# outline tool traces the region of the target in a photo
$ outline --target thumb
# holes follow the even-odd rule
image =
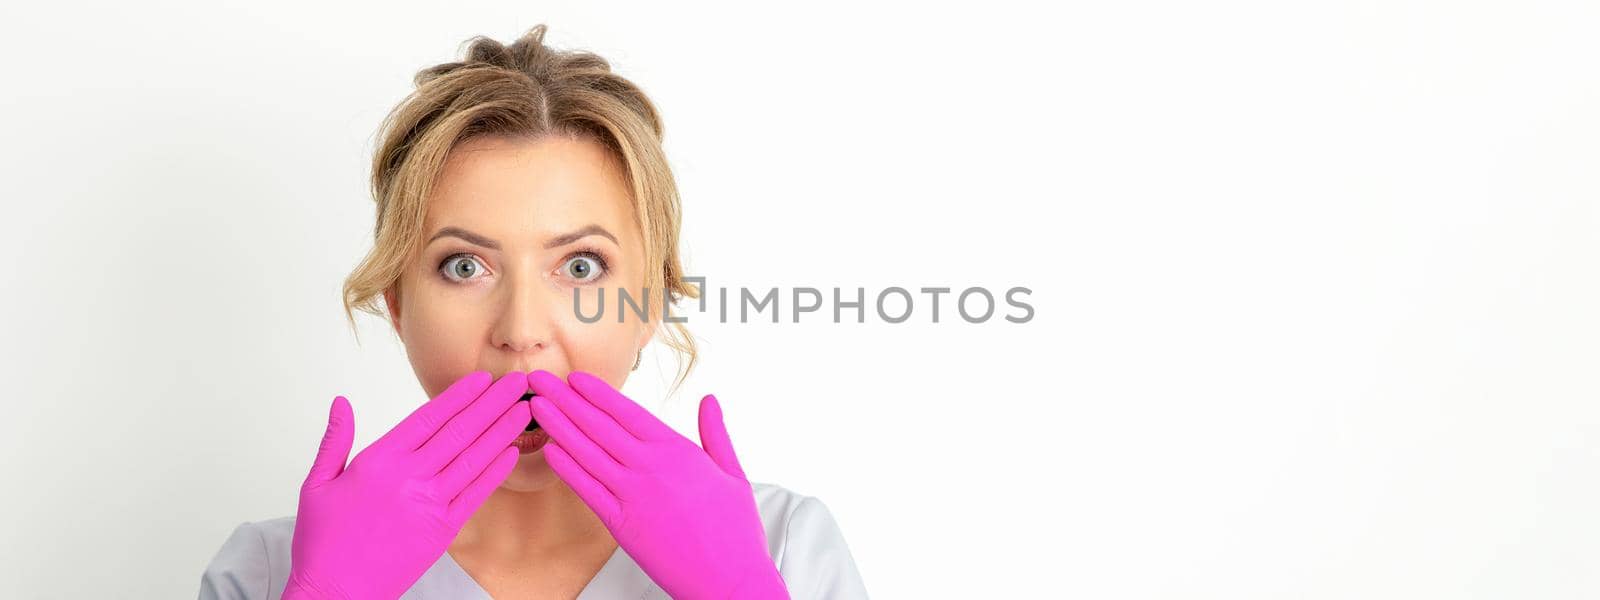
[[[327,482],[339,476],[343,471],[353,444],[353,411],[345,396],[336,396],[330,409],[329,421],[310,472],[306,480],[306,485],[315,485]]]
[[[699,410],[699,430],[702,446],[713,461],[727,473],[742,479],[747,478],[740,465],[725,426],[720,406],[714,395],[707,394],[702,400]]]

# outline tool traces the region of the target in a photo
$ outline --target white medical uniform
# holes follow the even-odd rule
[[[828,508],[816,498],[796,493],[775,484],[752,483],[768,543],[768,549],[793,599],[866,600],[864,584],[840,530]],[[203,573],[198,598],[202,600],[278,600],[285,587],[290,563],[294,516],[243,523],[235,528]],[[579,595],[578,600],[665,600],[670,599],[619,546]],[[491,600],[490,596],[445,552],[401,598],[408,600]]]

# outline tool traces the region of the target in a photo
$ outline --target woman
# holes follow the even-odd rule
[[[595,54],[549,49],[540,25],[508,47],[483,37],[473,39],[465,59],[424,69],[416,77],[417,90],[389,115],[373,165],[372,184],[377,205],[374,248],[345,283],[345,305],[389,318],[430,400],[347,463],[353,440],[353,411],[345,397],[335,397],[325,435],[301,490],[297,515],[240,524],[203,574],[200,598],[865,598],[860,577],[833,517],[819,500],[745,478],[713,396],[701,399],[698,446],[617,391],[655,334],[666,298],[699,297],[685,281],[677,253],[679,199],[661,147],[662,123],[650,99]],[[689,359],[674,388],[694,364],[694,346],[682,324],[674,321],[668,344]],[[624,290],[649,311],[646,318],[616,297]]]

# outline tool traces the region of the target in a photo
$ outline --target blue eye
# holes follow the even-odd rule
[[[456,254],[445,259],[440,266],[440,273],[453,282],[469,279],[478,272],[484,270],[480,263],[469,254]],[[470,259],[468,261],[457,261],[462,258]]]
[[[563,273],[581,282],[589,282],[599,280],[607,271],[607,264],[603,257],[596,253],[585,251],[574,255],[562,266]]]

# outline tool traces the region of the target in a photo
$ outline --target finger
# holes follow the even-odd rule
[[[549,372],[540,370],[529,375],[530,386],[536,386],[535,391],[551,401],[590,439],[603,448],[620,463],[624,465],[638,464],[638,460],[644,449],[639,439],[627,431],[609,415],[601,411],[559,378]]]
[[[610,416],[623,427],[640,440],[661,440],[680,435],[650,412],[598,377],[582,371],[571,371],[566,378],[570,386],[596,407]]]
[[[427,473],[437,473],[475,442],[511,405],[518,401],[527,389],[526,375],[522,372],[508,372],[447,422],[417,451],[420,459],[419,467]]]
[[[625,468],[604,449],[587,437],[572,423],[568,417],[545,396],[534,396],[530,401],[533,414],[554,441],[561,443],[570,456],[589,473],[619,496],[623,495],[622,485],[625,475]]]
[[[404,451],[414,451],[431,437],[454,415],[483,393],[494,380],[490,371],[474,371],[452,383],[447,389],[415,410],[375,444],[393,445]]]
[[[353,445],[353,411],[346,398],[337,395],[331,405],[327,427],[305,483],[313,486],[330,481],[342,474]]]
[[[608,528],[613,523],[620,512],[620,503],[612,493],[581,466],[553,439],[542,448],[547,462],[557,474],[596,514]]]
[[[489,465],[471,484],[452,500],[447,509],[447,518],[458,528],[462,526],[491,494],[501,485],[518,462],[519,451],[515,448],[508,446],[500,451]]]
[[[727,473],[742,479],[747,479],[737,458],[727,430],[719,403],[713,395],[708,394],[702,400],[699,410],[699,430],[702,446],[713,461]]]
[[[435,481],[438,488],[453,496],[460,493],[500,452],[512,444],[532,415],[527,402],[516,402],[506,409],[495,423],[468,448],[459,455],[437,474]]]

